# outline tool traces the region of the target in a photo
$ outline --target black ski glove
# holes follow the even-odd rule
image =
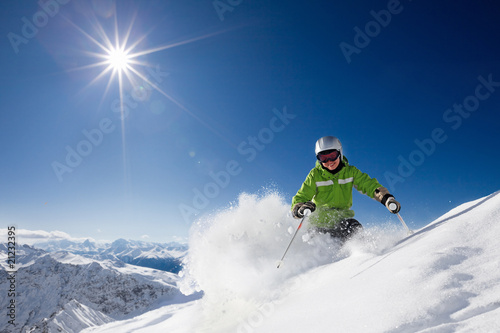
[[[389,193],[389,191],[384,187],[380,187],[375,190],[374,194],[374,198],[378,201],[382,203],[391,213],[396,214],[400,211],[401,207],[400,202],[396,201],[393,195]]]
[[[310,210],[311,212],[315,211],[316,207],[316,205],[311,201],[310,201],[302,203],[298,203],[293,206],[292,213],[293,217],[299,219],[304,217],[304,211],[306,210]]]

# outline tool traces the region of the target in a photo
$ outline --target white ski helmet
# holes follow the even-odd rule
[[[316,156],[321,152],[329,150],[338,150],[340,153],[340,158],[342,161],[343,157],[343,152],[342,145],[339,139],[333,136],[325,136],[317,140],[315,148],[315,152]]]

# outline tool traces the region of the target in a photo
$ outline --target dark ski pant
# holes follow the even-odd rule
[[[317,227],[313,229],[316,232],[322,234],[329,234],[333,239],[338,239],[342,242],[344,242],[351,238],[364,227],[360,224],[357,220],[350,218],[342,220],[338,224],[338,225],[333,228],[323,228]]]

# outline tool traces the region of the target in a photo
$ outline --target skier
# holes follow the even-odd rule
[[[375,179],[360,171],[355,166],[349,165],[347,158],[343,154],[342,145],[338,138],[331,136],[325,136],[316,141],[315,151],[317,159],[316,166],[311,170],[300,188],[292,200],[292,216],[299,219],[304,217],[304,212],[307,208],[312,212],[317,211],[308,218],[313,230],[319,233],[328,234],[335,238],[339,238],[343,242],[351,237],[363,227],[354,217],[354,211],[350,209],[352,205],[352,186],[362,193],[382,203],[391,213],[396,214],[400,211],[401,205],[395,199],[393,195]]]

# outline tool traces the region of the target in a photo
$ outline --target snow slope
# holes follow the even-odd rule
[[[49,318],[44,319],[40,325],[29,330],[30,333],[45,332],[56,332],[75,333],[79,332],[85,328],[95,326],[102,325],[106,323],[114,321],[114,319],[102,313],[80,303],[75,300],[71,300],[59,311],[55,313]]]
[[[284,266],[277,270],[276,262],[282,254],[299,222],[288,217],[289,206],[278,194],[268,194],[262,197],[242,195],[236,205],[203,220],[193,227],[190,239],[190,250],[183,273],[183,293],[189,293],[204,290],[203,298],[188,303],[166,306],[125,321],[120,321],[88,329],[83,332],[331,332],[423,332],[500,332],[500,191],[484,198],[459,206],[409,237],[394,221],[378,228],[365,223],[366,234],[348,243],[342,249],[325,237],[308,238],[305,230],[301,230],[286,257]]]

